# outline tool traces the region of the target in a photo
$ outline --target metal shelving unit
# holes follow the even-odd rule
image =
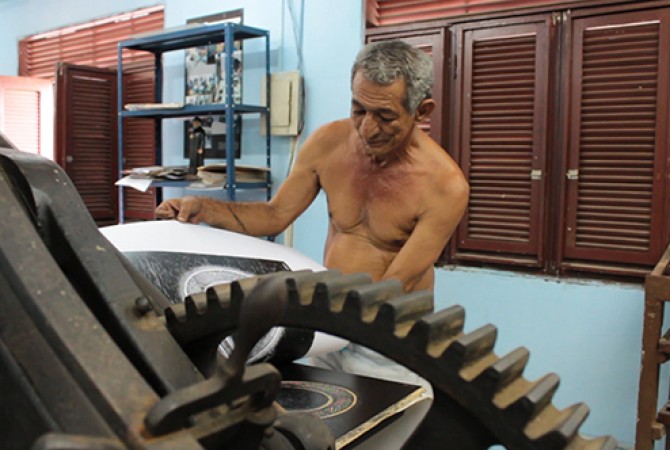
[[[155,120],[156,143],[156,164],[162,165],[162,119],[182,117],[217,115],[225,115],[226,133],[226,149],[234,149],[235,123],[235,116],[239,114],[264,114],[266,130],[270,130],[270,62],[269,31],[234,23],[219,23],[184,27],[137,37],[118,43],[118,148],[119,176],[122,177],[124,148],[123,149],[124,119],[139,118],[151,118]],[[179,108],[161,108],[134,110],[125,110],[123,102],[123,62],[122,53],[124,49],[145,51],[153,53],[155,64],[155,78],[156,100],[160,105],[163,95],[163,68],[162,55],[166,52],[226,42],[256,38],[265,39],[265,54],[266,106],[246,104],[235,104],[233,94],[233,86],[231,82],[226,82],[225,103],[202,105],[185,105]],[[235,200],[237,189],[265,188],[268,201],[271,195],[271,171],[267,171],[265,182],[237,182],[235,171],[235,151],[226,151],[227,180],[224,186],[228,199]],[[233,80],[233,45],[225,45],[225,80]],[[151,186],[160,187],[182,187],[189,184],[184,182],[156,181]],[[271,137],[266,133],[266,168],[271,168]],[[119,188],[119,217],[122,222],[124,215],[123,188]]]

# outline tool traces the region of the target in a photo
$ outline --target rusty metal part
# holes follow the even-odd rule
[[[101,235],[68,177],[60,168],[44,158],[8,149],[0,149],[0,206],[2,210],[0,249],[0,397],[3,401],[0,417],[0,448],[58,448],[209,449],[325,450],[333,438],[328,434],[314,437],[324,445],[307,447],[291,436],[310,433],[310,423],[292,433],[273,428],[278,415],[272,402],[281,381],[276,370],[266,365],[247,371],[243,364],[225,365],[216,379],[207,380],[167,329],[160,315],[169,302],[139,276],[121,254]],[[181,403],[174,400],[189,389],[210,382],[220,401],[208,403],[215,395],[199,397],[206,405],[196,409],[197,396]],[[252,345],[263,325],[245,339]]]
[[[577,431],[588,410],[581,404],[559,411],[550,404],[559,379],[553,374],[531,383],[521,376],[529,354],[523,347],[499,359],[493,352],[497,329],[491,325],[463,334],[464,310],[457,306],[434,313],[432,293],[405,294],[396,282],[371,283],[365,275],[342,276],[335,272],[299,272],[255,278],[213,288],[174,307],[139,276],[121,254],[100,234],[68,177],[58,166],[40,157],[0,148],[0,233],[0,399],[0,426],[3,448],[63,448],[204,449],[327,450],[333,440],[318,426],[308,420],[282,414],[270,406],[278,382],[275,372],[267,366],[244,367],[245,349],[230,361],[217,366],[215,350],[222,336],[232,335],[242,322],[237,338],[246,349],[268,323],[322,331],[357,342],[385,355],[432,382],[436,400],[421,427],[406,446],[411,449],[481,450],[499,442],[509,449],[614,450],[615,441],[608,437],[585,439]],[[271,319],[254,329],[255,315],[269,306]],[[209,355],[210,361],[198,371],[192,354]],[[246,303],[257,294],[261,307]]]
[[[401,364],[429,381],[435,390],[435,400],[424,423],[407,444],[406,448],[469,450],[482,450],[499,443],[510,449],[531,449],[544,450],[565,449],[614,450],[617,444],[612,437],[586,439],[577,430],[588,415],[588,407],[582,403],[559,411],[550,402],[559,382],[558,375],[550,374],[534,382],[524,379],[522,373],[530,356],[525,348],[519,348],[500,358],[493,353],[497,332],[495,326],[487,325],[469,333],[463,333],[464,311],[459,305],[433,313],[433,296],[430,292],[403,293],[401,285],[393,281],[374,283],[364,274],[343,275],[335,271],[313,273],[306,271],[284,275],[285,285],[273,297],[288,296],[288,307],[279,324],[286,326],[296,326],[327,332],[366,346]],[[167,326],[181,344],[189,346],[217,340],[234,329],[248,291],[271,274],[211,288],[205,293],[193,296],[183,305],[172,305],[166,311]]]
[[[262,430],[272,425],[276,418],[276,412],[272,405],[279,391],[281,376],[273,366],[266,364],[244,367],[252,348],[258,341],[272,326],[276,325],[284,313],[287,303],[287,298],[282,292],[283,278],[267,278],[249,293],[245,307],[240,311],[239,318],[240,324],[234,336],[236,345],[228,360],[219,360],[215,373],[208,379],[167,395],[152,407],[145,420],[148,430],[155,435],[160,435],[175,431],[185,427],[192,416],[216,407],[232,404],[235,399],[243,400],[249,412],[253,412],[254,422]],[[242,418],[248,420],[250,414],[245,414]],[[264,313],[257,314],[258,310]],[[238,403],[237,408],[242,408]]]

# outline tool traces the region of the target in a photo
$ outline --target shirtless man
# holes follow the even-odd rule
[[[442,148],[418,127],[417,123],[429,116],[435,107],[435,102],[430,98],[433,79],[432,61],[426,54],[400,41],[386,41],[366,45],[358,55],[352,69],[352,90],[351,117],[324,125],[315,131],[304,143],[294,167],[273,198],[267,202],[227,202],[209,198],[188,196],[163,202],[156,209],[157,217],[195,223],[204,222],[210,225],[255,236],[275,235],[281,232],[311,204],[321,188],[327,194],[329,226],[324,255],[324,266],[346,273],[368,272],[373,280],[398,279],[407,291],[432,290],[434,285],[434,264],[461,218],[467,205],[469,187],[459,167]]]

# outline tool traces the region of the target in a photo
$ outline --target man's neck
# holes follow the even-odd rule
[[[389,158],[385,158],[381,159],[373,155],[370,155],[369,158],[370,158],[370,162],[372,166],[382,168],[388,165],[389,163]]]

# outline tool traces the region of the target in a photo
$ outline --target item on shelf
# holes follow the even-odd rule
[[[130,111],[148,110],[155,109],[180,109],[184,107],[184,103],[129,103],[124,105],[124,109]]]
[[[136,168],[123,172],[126,176],[116,181],[114,185],[124,187],[130,187],[145,193],[152,185],[156,181],[196,181],[197,177],[188,173],[188,168],[180,166],[171,167],[155,166],[144,167]]]
[[[232,22],[221,22],[168,29],[135,37],[119,42],[119,49],[152,53],[156,71],[155,84],[155,103],[123,103],[126,81],[123,60],[119,60],[117,68],[119,85],[117,101],[118,157],[120,173],[129,174],[116,182],[117,186],[128,186],[145,192],[150,188],[181,187],[189,189],[225,189],[228,200],[235,200],[237,191],[241,189],[263,189],[266,201],[270,199],[273,190],[269,181],[271,145],[270,135],[265,136],[264,143],[267,168],[257,168],[254,174],[235,169],[234,182],[229,182],[225,176],[209,184],[198,178],[199,171],[204,163],[203,159],[192,158],[189,136],[192,130],[185,126],[183,150],[187,163],[186,172],[194,159],[190,173],[171,172],[162,175],[150,174],[143,178],[132,176],[123,167],[127,160],[148,160],[147,150],[137,145],[132,146],[132,155],[128,154],[131,148],[125,134],[131,120],[152,119],[154,126],[155,146],[152,157],[156,165],[161,165],[164,151],[162,120],[183,117],[188,125],[194,116],[199,116],[205,134],[202,158],[224,159],[233,169],[241,153],[242,115],[261,115],[261,119],[266,121],[266,129],[270,128],[270,104],[242,103],[241,86],[243,76],[242,59],[244,51],[241,42],[251,39],[262,39],[264,43],[265,64],[264,73],[266,79],[270,77],[270,52],[269,31]],[[219,59],[214,58],[218,81],[239,79],[234,89],[224,89],[216,99],[217,103],[206,102],[193,104],[187,98],[183,102],[163,102],[164,77],[163,55],[168,52],[191,49],[201,47],[218,49]],[[125,222],[125,205],[124,190],[119,189],[119,223]],[[270,85],[261,97],[270,98]],[[200,76],[192,70],[189,75]],[[240,44],[223,45],[227,42]]]
[[[199,167],[197,174],[204,184],[209,185],[224,185],[227,180],[227,164],[222,163],[220,164],[211,164]],[[254,166],[237,164],[235,166],[235,174],[236,182],[265,182],[270,168]]]
[[[188,173],[195,175],[197,172],[198,168],[204,164],[206,132],[202,126],[202,119],[196,117],[191,121],[192,127],[191,131],[189,134],[189,166]]]
[[[145,167],[134,168],[129,171],[124,171],[130,178],[139,179],[157,179],[180,180],[185,179],[188,172],[188,168],[181,166],[173,166],[169,167],[159,166],[151,166]]]
[[[174,167],[166,170],[156,175],[157,178],[161,178],[169,180],[183,180],[187,179],[189,172],[187,168],[181,167]]]

